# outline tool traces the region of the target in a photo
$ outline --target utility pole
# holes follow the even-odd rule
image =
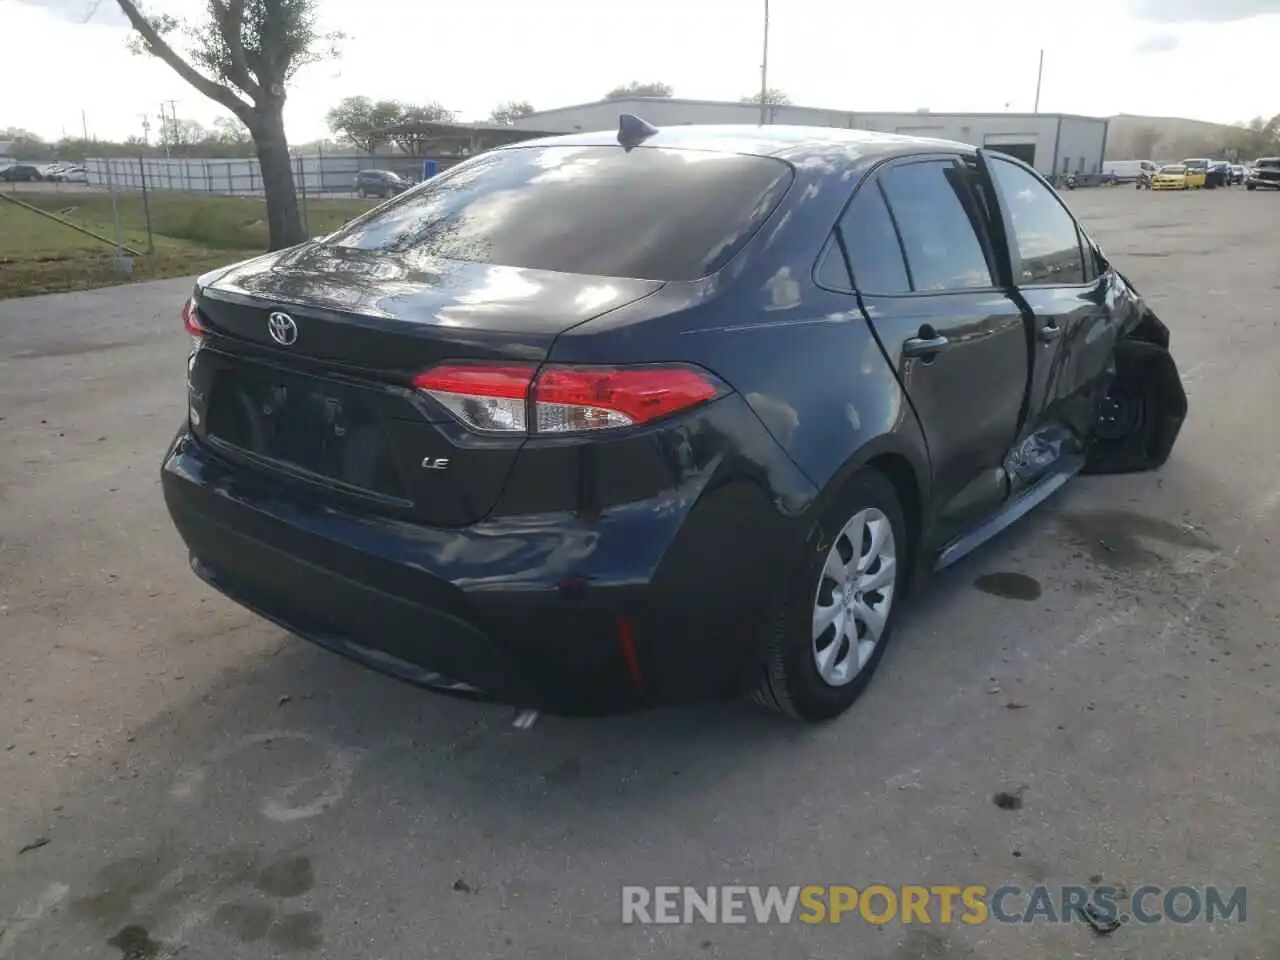
[[[82,128],[83,138],[85,142],[89,142],[89,136],[87,126],[87,118],[86,111],[82,110]]]
[[[1033,112],[1038,114],[1040,99],[1044,60],[1044,49],[1042,48],[1039,55],[1039,62],[1035,98]]]
[[[142,130],[143,130],[143,140],[144,144],[149,146],[149,133],[151,126],[149,116],[145,113],[140,114]]]
[[[176,145],[179,139],[179,133],[178,120],[176,112],[176,101],[171,99],[167,101],[162,101],[162,117],[163,115],[163,106],[166,102],[169,106],[168,119],[170,126],[170,132],[166,139]]]
[[[164,146],[166,159],[170,159],[170,134],[168,120],[165,111],[165,103],[163,100],[160,104],[161,133],[162,141]]]
[[[760,125],[765,125],[767,121],[768,101],[768,81],[767,76],[769,37],[769,0],[764,0],[763,43],[763,49],[761,69],[760,118]]]

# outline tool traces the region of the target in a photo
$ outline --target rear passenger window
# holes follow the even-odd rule
[[[969,212],[974,206],[961,200],[967,189],[961,168],[950,160],[911,163],[891,168],[881,177],[884,193],[901,237],[912,287],[916,292],[936,292],[986,288],[994,285],[985,252]]]
[[[1028,171],[993,156],[990,163],[992,178],[1012,222],[1015,245],[1022,264],[1015,264],[1014,277],[1017,283],[1030,285],[1080,284],[1086,280],[1079,235],[1074,220],[1054,193]]]
[[[819,285],[827,289],[845,292],[851,292],[853,288],[845,260],[839,244],[833,237],[821,259],[817,271],[816,278]]]
[[[863,293],[888,295],[908,293],[911,289],[898,237],[878,183],[873,181],[864,185],[854,197],[839,226],[848,253],[855,286]]]

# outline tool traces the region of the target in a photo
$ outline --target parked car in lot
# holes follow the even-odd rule
[[[1165,326],[1037,172],[1015,158],[957,143],[832,128],[682,126],[661,130],[625,115],[618,131],[547,138],[479,154],[319,240],[202,275],[181,313],[192,339],[185,420],[162,460],[162,494],[199,577],[248,608],[329,650],[424,687],[559,712],[590,712],[749,693],[764,706],[814,722],[843,712],[868,685],[909,590],[986,541],[1078,474],[1153,470],[1169,457],[1187,409]]]
[[[388,198],[399,194],[414,184],[392,171],[374,169],[360,171],[356,174],[355,187],[357,195],[362,198],[371,197]]]
[[[1206,176],[1206,186],[1211,188],[1218,187],[1226,187],[1231,185],[1231,165],[1225,161],[1210,161]]]
[[[1231,181],[1232,185],[1238,185],[1243,183],[1245,179],[1245,166],[1237,164],[1230,165]]]
[[[1181,166],[1185,167],[1187,189],[1198,189],[1206,186],[1210,162],[1209,159],[1197,158],[1181,160]]]
[[[1264,157],[1256,160],[1249,172],[1245,185],[1248,190],[1254,190],[1259,188],[1280,189],[1280,157]]]
[[[29,163],[16,163],[0,170],[0,180],[8,182],[30,182],[41,181],[45,179],[43,170],[39,166]]]
[[[1148,179],[1157,171],[1158,165],[1149,160],[1118,160],[1116,161],[1105,161],[1102,166],[1102,174],[1111,176],[1116,183],[1130,183]]]
[[[1191,189],[1192,174],[1185,164],[1168,164],[1159,168],[1152,178],[1149,188],[1153,190],[1186,190]]]
[[[87,169],[82,165],[70,164],[57,164],[45,170],[45,179],[56,182],[69,182],[88,183]]]

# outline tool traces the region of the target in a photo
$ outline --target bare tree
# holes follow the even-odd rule
[[[674,90],[670,85],[660,82],[644,82],[634,81],[614,88],[605,95],[605,100],[615,100],[633,98],[672,98]]]
[[[771,88],[765,91],[764,101],[766,105],[781,106],[790,105],[791,101],[788,95],[784,92],[777,89]],[[761,104],[761,92],[757,91],[740,99],[742,103]]]
[[[533,105],[527,101],[507,101],[494,108],[490,114],[489,122],[500,125],[510,125],[517,119],[531,115],[535,112]]]
[[[252,137],[247,128],[237,119],[233,117],[218,117],[213,122],[213,137],[216,141],[230,145],[246,145],[252,143]]]
[[[283,117],[287,85],[301,67],[321,59],[335,56],[340,33],[323,34],[317,29],[316,0],[205,0],[205,17],[197,23],[184,22],[167,15],[147,16],[135,0],[116,0],[136,33],[134,49],[156,56],[199,92],[231,112],[250,131],[261,168],[271,249],[281,249],[305,240],[299,210]],[[184,50],[176,49],[173,40],[184,39]]]

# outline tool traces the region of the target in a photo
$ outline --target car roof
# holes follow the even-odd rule
[[[879,158],[924,150],[944,149],[972,155],[975,151],[974,146],[953,141],[871,131],[826,127],[778,125],[727,125],[681,125],[661,128],[643,141],[643,146],[676,149],[701,150],[775,157],[793,162],[802,162],[808,157],[828,156],[835,150],[853,159]],[[500,148],[504,150],[546,146],[617,146],[617,130],[600,130],[527,140]]]

